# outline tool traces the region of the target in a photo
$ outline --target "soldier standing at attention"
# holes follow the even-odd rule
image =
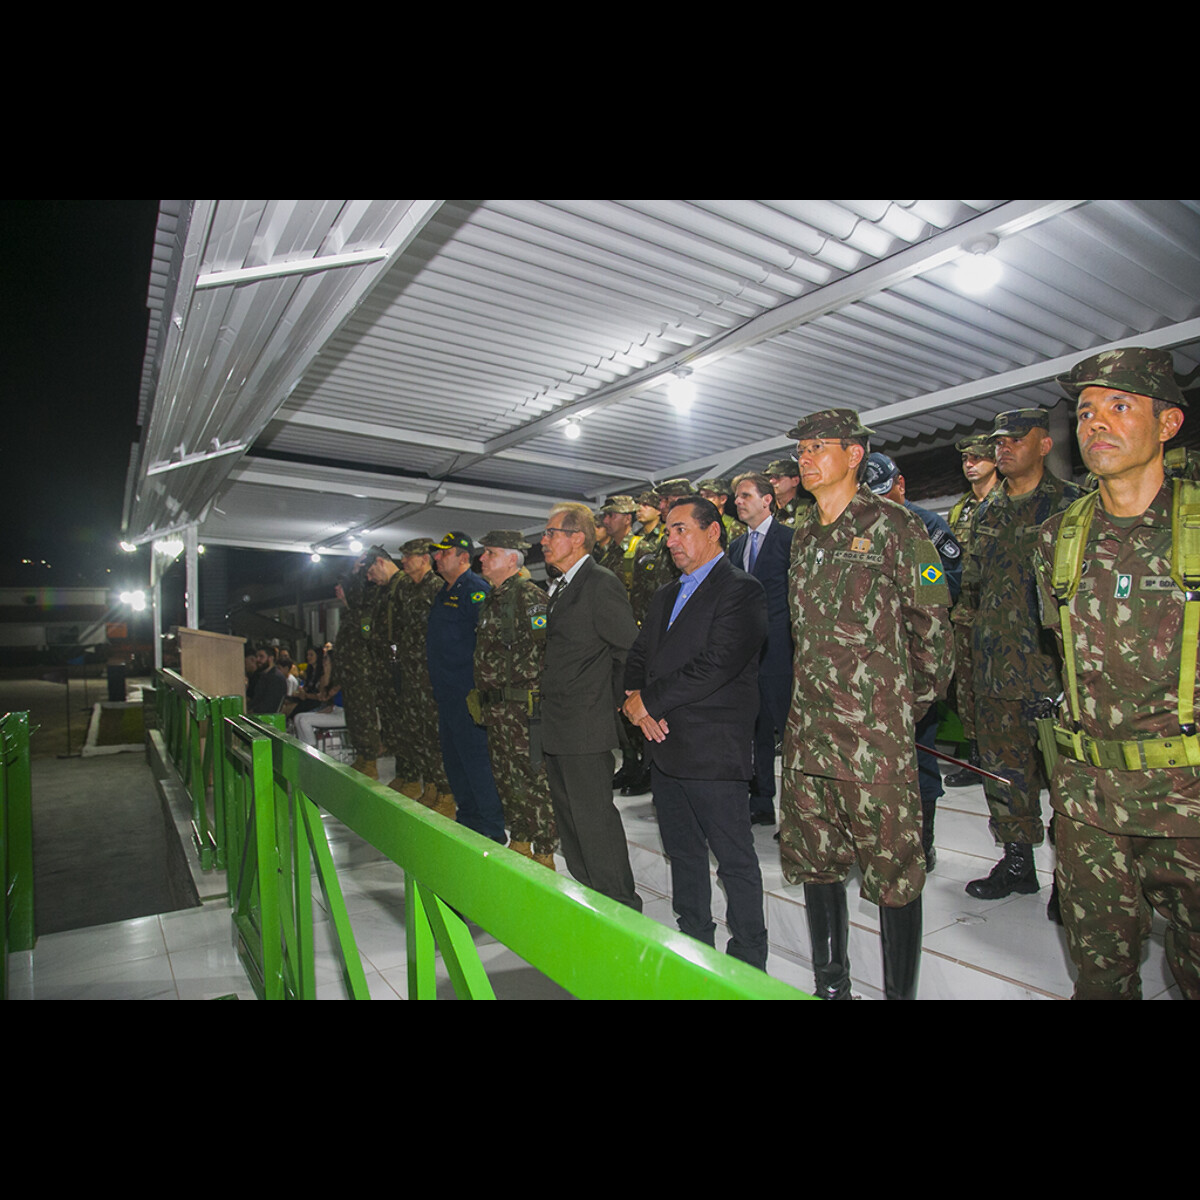
[[[369,552],[355,563],[351,576],[339,582],[338,590],[347,607],[347,614],[338,631],[335,659],[342,690],[347,734],[357,754],[352,768],[372,779],[378,779],[377,759],[380,747],[377,696],[378,676],[372,646],[382,593],[372,572],[375,568]],[[379,550],[389,562],[386,552]]]
[[[1052,779],[1061,910],[1072,960],[1078,971],[1075,999],[1140,999],[1140,949],[1152,906],[1167,920],[1166,955],[1176,982],[1187,999],[1200,999],[1200,745],[1194,713],[1200,600],[1200,484],[1164,477],[1164,446],[1182,427],[1186,402],[1175,377],[1169,351],[1134,347],[1102,352],[1079,363],[1058,381],[1077,402],[1077,435],[1084,462],[1099,481],[1097,489],[1045,524],[1040,533],[1037,558],[1044,622],[1055,630],[1064,661],[1066,692],[1054,731],[1058,755]]]
[[[1034,408],[1005,412],[996,416],[993,434],[997,447],[997,466],[1004,479],[980,505],[972,521],[961,597],[952,619],[971,626],[976,729],[981,766],[1012,781],[1008,789],[990,781],[985,784],[994,838],[1004,846],[1004,855],[987,877],[969,882],[965,891],[977,899],[992,900],[1039,891],[1032,849],[1043,842],[1045,831],[1040,808],[1041,763],[1034,720],[1039,699],[1059,693],[1057,657],[1039,625],[1033,562],[1040,524],[1081,496],[1081,489],[1048,473],[1043,462],[1052,447],[1046,409]],[[1055,918],[1055,897],[1052,893],[1048,914]]]
[[[474,657],[477,621],[491,585],[471,569],[472,540],[464,531],[452,531],[432,547],[435,569],[445,582],[430,608],[427,630],[427,645],[429,673],[438,710],[439,734],[443,762],[455,799],[458,822],[503,845],[507,842],[503,810],[491,771],[486,732],[474,723],[466,699],[474,684]]]
[[[367,573],[377,595],[368,640],[373,698],[378,711],[379,737],[385,754],[393,754],[395,759],[395,774],[388,786],[414,798],[420,797],[420,787],[410,782],[417,777],[410,744],[402,734],[402,674],[398,654],[399,626],[401,618],[399,592],[405,577],[393,558],[380,545],[369,547],[363,558],[367,565]],[[351,724],[353,697],[347,710],[347,725],[351,732],[351,740],[358,744]]]
[[[955,446],[962,456],[962,470],[971,487],[953,506],[948,515],[948,521],[955,538],[965,553],[969,551],[971,519],[979,506],[999,480],[995,459],[995,446],[988,435],[977,435],[960,440]],[[955,706],[967,743],[960,754],[975,766],[980,765],[976,742],[971,663],[971,638],[969,625],[955,624],[954,630],[956,667],[953,691]],[[947,787],[959,788],[978,784],[979,776],[963,767],[944,778]]]
[[[915,721],[946,691],[953,668],[945,572],[919,518],[859,485],[872,433],[850,409],[830,409],[802,418],[794,429],[802,481],[816,499],[796,520],[789,572],[789,598],[795,647],[793,700],[785,733],[781,793],[781,851],[785,881],[804,885],[818,997],[849,999],[847,875],[856,863],[862,871],[862,897],[879,906],[885,995],[889,998],[915,999],[922,934],[921,894],[925,878],[915,747]]]
[[[483,603],[476,632],[474,704],[478,706],[479,723],[487,728],[490,762],[510,835],[509,848],[552,869],[558,841],[541,744],[541,702],[539,686],[545,655],[548,598],[544,590],[519,574],[530,545],[514,530],[488,532],[482,539],[481,572],[493,588]]]
[[[453,793],[446,776],[440,748],[437,705],[433,695],[427,656],[427,629],[430,610],[442,587],[442,580],[432,568],[432,542],[427,538],[414,538],[399,548],[404,579],[395,595],[398,606],[396,629],[397,653],[402,683],[400,694],[400,738],[408,747],[413,774],[399,790],[452,819],[456,811]]]
[[[799,492],[800,480],[800,471],[795,461],[789,458],[781,458],[768,464],[763,473],[771,480],[776,502],[773,517],[781,523],[793,527],[798,515],[811,502]]]
[[[721,520],[726,532],[727,546],[746,532],[746,526],[727,511],[729,503],[734,493],[733,485],[729,479],[718,477],[699,480],[695,486],[695,491],[701,496],[714,504],[721,516]]]

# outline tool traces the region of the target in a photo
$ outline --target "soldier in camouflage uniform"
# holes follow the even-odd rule
[[[733,485],[729,479],[720,476],[699,480],[694,487],[697,493],[714,504],[717,508],[726,531],[726,545],[732,544],[733,540],[746,532],[746,526],[727,512],[727,506],[733,494]]]
[[[763,473],[770,479],[775,492],[776,502],[773,517],[782,524],[794,526],[798,516],[812,502],[800,489],[800,473],[796,462],[789,458],[781,458],[768,464]]]
[[[963,472],[972,486],[952,507],[948,515],[948,521],[955,538],[966,553],[970,546],[970,525],[974,513],[999,480],[995,464],[995,446],[988,435],[975,435],[958,441],[955,446],[962,456]],[[953,691],[957,713],[968,743],[960,751],[974,766],[980,766],[975,736],[974,695],[972,684],[970,625],[954,624],[956,670]],[[973,772],[963,768],[945,777],[946,786],[955,788],[977,785],[981,778]]]
[[[661,534],[658,543],[655,569],[657,588],[676,581],[681,574],[667,545],[665,524],[658,526]],[[658,498],[661,515],[664,519],[670,505],[680,497],[696,494],[689,480],[682,477],[663,481],[655,487],[654,492]]]
[[[615,495],[600,510],[601,527],[609,534],[607,553],[597,561],[619,578],[627,590],[635,619],[640,627],[658,583],[656,539],[632,532],[632,517],[638,506],[631,496]],[[649,772],[644,757],[645,739],[622,714],[619,731],[622,765],[613,778],[613,788],[621,789],[640,785]]]
[[[1060,691],[1058,668],[1051,640],[1040,630],[1033,562],[1040,524],[1080,496],[1080,489],[1045,470],[1044,459],[1052,446],[1046,409],[1035,408],[1003,412],[994,419],[998,469],[1005,477],[978,508],[973,519],[960,599],[952,620],[971,625],[976,733],[982,767],[1012,781],[1008,788],[988,780],[985,785],[994,837],[1004,848],[1004,856],[987,877],[971,881],[965,890],[975,898],[991,900],[1039,891],[1032,847],[1043,843],[1045,832],[1040,809],[1041,762],[1034,723],[1038,701]],[[1053,893],[1047,915],[1055,916]]]
[[[347,734],[357,753],[353,768],[373,779],[378,779],[377,761],[380,745],[377,700],[377,670],[372,649],[372,643],[382,592],[369,578],[365,558],[357,560],[350,576],[338,584],[348,612],[339,627],[334,651],[338,677],[341,683]]]
[[[872,433],[850,409],[829,409],[803,418],[789,434],[797,438],[802,479],[816,500],[796,521],[789,571],[789,598],[795,647],[793,700],[785,733],[781,796],[781,851],[786,882],[804,884],[818,996],[830,999],[849,999],[847,876],[856,863],[862,871],[862,896],[879,906],[885,989],[888,998],[915,998],[921,942],[921,894],[926,874],[921,844],[922,820],[914,745],[916,720],[946,691],[953,669],[945,572],[919,518],[857,484]]]
[[[1078,971],[1075,998],[1139,999],[1141,949],[1152,906],[1169,922],[1165,950],[1174,978],[1186,998],[1200,999],[1200,744],[1195,725],[1196,633],[1186,634],[1185,611],[1200,604],[1196,589],[1200,548],[1172,524],[1188,505],[1197,513],[1197,490],[1164,477],[1163,446],[1182,426],[1186,401],[1176,381],[1169,351],[1135,347],[1103,352],[1079,363],[1058,381],[1077,402],[1077,433],[1083,460],[1098,479],[1100,489],[1041,527],[1037,561],[1044,623],[1054,629],[1067,666],[1067,693],[1056,723],[1057,753],[1050,795],[1056,818],[1060,904],[1072,960]],[[1078,560],[1065,551],[1068,544],[1081,544]],[[1055,580],[1056,548],[1064,568]],[[1181,513],[1172,518],[1177,494]]]
[[[406,578],[395,561],[381,546],[372,546],[364,555],[377,597],[368,640],[373,693],[378,710],[379,736],[384,753],[394,755],[395,774],[388,786],[417,798],[420,788],[413,794],[411,781],[417,777],[411,746],[402,729],[402,676],[398,654],[400,607],[399,592]]]
[[[553,856],[558,840],[540,738],[541,725],[539,683],[544,660],[548,600],[545,591],[519,573],[530,545],[515,531],[488,532],[482,539],[481,573],[493,587],[483,604],[476,629],[474,702],[480,723],[487,728],[490,762],[510,835],[510,848],[554,870]]]
[[[400,740],[407,748],[412,778],[403,781],[400,790],[453,820],[456,812],[453,795],[446,777],[440,747],[437,708],[429,675],[426,648],[426,631],[430,609],[442,586],[442,579],[432,570],[431,540],[416,537],[399,548],[404,577],[395,594],[397,609],[395,620],[397,655],[401,678],[400,701]]]

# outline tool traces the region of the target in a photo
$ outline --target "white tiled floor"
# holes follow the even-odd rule
[[[1073,988],[1063,932],[1045,917],[1054,850],[1047,844],[1036,852],[1044,887],[1040,893],[988,903],[972,899],[962,890],[966,882],[986,873],[999,855],[989,832],[982,788],[947,790],[937,820],[938,864],[924,891],[924,944],[920,988],[922,999],[1049,999],[1069,997]],[[34,951],[10,957],[10,999],[171,999],[254,998],[234,947],[228,906],[215,895],[200,908],[41,937]],[[326,823],[372,999],[406,998],[403,880],[401,870],[334,820]],[[754,832],[762,863],[771,949],[769,973],[802,989],[812,986],[802,888],[783,884],[773,828],[758,826]],[[647,916],[673,927],[668,870],[649,796],[617,800],[629,839],[631,860]],[[567,994],[478,929],[475,941],[499,998],[567,998]],[[853,877],[850,886],[852,977],[856,995],[881,998],[877,908],[860,898]],[[1159,918],[1143,957],[1143,991],[1147,998],[1180,998],[1165,962]],[[339,999],[346,995],[330,929],[319,906],[318,998]],[[221,874],[201,875],[200,896],[224,886]],[[723,917],[723,893],[714,886],[715,916]],[[439,998],[454,995],[447,976],[439,983]]]

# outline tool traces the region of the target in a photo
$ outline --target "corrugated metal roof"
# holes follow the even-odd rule
[[[137,538],[199,520],[203,537],[271,545],[337,544],[348,529],[382,527],[398,540],[452,526],[478,534],[504,520],[531,529],[549,499],[594,497],[642,481],[764,463],[790,447],[783,433],[803,413],[835,405],[861,409],[887,449],[945,446],[1006,408],[1059,402],[1051,377],[1086,351],[1129,340],[1174,347],[1180,371],[1194,367],[1200,345],[1200,203],[1193,201],[804,200],[300,201],[164,201],[149,294],[153,312],[144,373],[143,433],[129,510],[129,533]],[[954,280],[964,240],[996,233],[1003,278],[985,297],[967,297]],[[370,474],[422,497],[385,509],[344,504],[347,473]],[[686,416],[667,405],[664,386],[678,366],[691,366],[698,400]],[[269,460],[320,464],[297,499],[297,469],[275,472]],[[567,416],[580,420],[579,440],[562,437]],[[262,490],[275,488],[284,500],[267,506]]]

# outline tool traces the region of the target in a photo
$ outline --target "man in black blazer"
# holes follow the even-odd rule
[[[771,481],[765,474],[747,473],[734,480],[735,505],[740,519],[749,531],[732,542],[728,553],[733,564],[749,572],[763,584],[767,602],[768,636],[760,659],[758,681],[760,705],[754,733],[755,758],[749,801],[752,824],[775,824],[775,747],[785,728],[790,704],[793,676],[793,649],[787,587],[792,528],[773,518],[774,494]]]
[[[590,554],[596,534],[590,511],[583,504],[561,504],[551,511],[542,540],[546,563],[561,572],[549,592],[545,659],[540,689],[543,749],[552,801],[562,849],[570,874],[582,883],[640,912],[642,902],[635,891],[624,828],[613,801],[613,751],[618,745],[617,713],[623,698],[622,681],[626,653],[639,633],[624,585],[612,572],[598,565]]]
[[[673,904],[681,931],[714,946],[716,929],[711,912],[710,846],[717,859],[718,875],[726,890],[730,954],[765,970],[767,951],[761,876],[745,800],[752,764],[752,738],[758,703],[758,658],[768,627],[763,585],[732,565],[724,554],[725,529],[712,502],[696,496],[677,500],[667,514],[668,546],[683,578],[658,590],[626,664],[624,713],[644,732],[652,765],[652,787],[664,848],[671,861]]]

